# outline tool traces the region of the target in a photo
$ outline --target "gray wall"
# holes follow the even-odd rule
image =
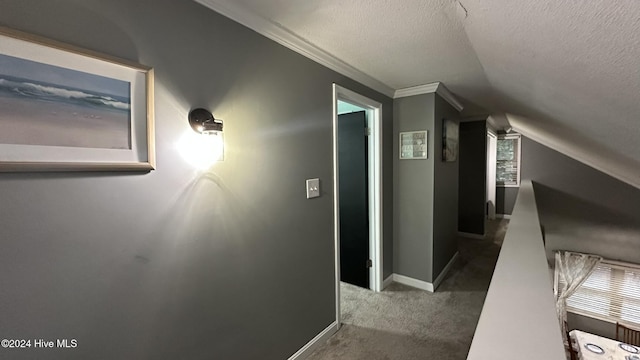
[[[542,224],[545,230],[549,258],[552,259],[552,251],[556,249],[573,250],[601,254],[607,258],[640,263],[640,251],[636,250],[640,242],[640,199],[640,190],[617,180],[603,173],[523,136],[522,137],[521,178],[533,180]],[[502,193],[502,198],[498,197],[498,210],[503,209],[506,214],[510,215],[517,188],[498,188],[498,193]]]
[[[481,121],[461,122],[460,127],[459,192],[458,209],[459,207],[458,220],[458,231],[480,235],[485,235],[486,187],[486,154],[487,156],[486,145],[487,134],[486,127],[486,120]]]
[[[612,322],[605,321],[568,312],[567,315],[567,323],[569,330],[577,329],[583,331],[614,339],[616,338],[616,323]]]
[[[522,177],[532,179],[534,182],[541,223],[545,231],[548,255],[551,260],[553,250],[562,249],[598,254],[610,259],[640,263],[640,190],[619,181],[605,174],[523,136],[522,141]]]
[[[496,214],[505,214],[509,215],[512,214],[516,199],[518,193],[519,187],[496,187]],[[525,179],[524,176],[520,178]]]
[[[394,273],[432,283],[456,252],[458,189],[458,162],[446,163],[442,161],[442,118],[458,120],[458,112],[438,95],[431,93],[395,99],[394,104],[394,246]],[[428,130],[428,159],[412,160],[399,160],[399,132]]]
[[[433,213],[434,159],[439,161],[438,154],[434,152],[435,122],[435,93],[394,99],[394,143],[393,147],[394,161],[394,249],[394,272],[398,274],[429,282],[432,281]],[[407,131],[418,131],[428,129],[428,159],[412,160],[399,160],[399,133]]]
[[[554,250],[570,250],[579,252],[599,254],[609,259],[640,263],[640,194],[640,190],[619,181],[605,174],[530,139],[522,137],[522,178],[533,179],[541,225],[545,232],[547,259],[552,266]],[[575,328],[609,337],[615,337],[615,324],[570,313],[568,317],[569,328]]]
[[[0,174],[0,289],[0,332],[5,338],[77,338],[79,348],[68,350],[0,350],[2,358],[23,359],[178,359],[286,359],[335,320],[332,176],[331,85],[332,81],[383,103],[384,148],[392,147],[392,101],[305,58],[193,2],[178,0],[52,0],[3,0],[0,24],[149,65],[155,68],[157,169],[149,173]],[[186,119],[190,107],[205,106],[225,121],[225,159],[207,172],[196,172],[179,154],[176,143],[189,128]],[[391,274],[392,208],[384,207],[385,274]],[[384,157],[384,204],[392,204],[392,155],[390,150]],[[305,199],[304,179],[318,176],[322,182],[322,197],[312,200]]]
[[[433,228],[433,271],[432,280],[436,279],[457,251],[458,211],[458,186],[459,158],[454,162],[446,162],[442,160],[443,128],[443,120],[447,119],[459,122],[459,112],[437,94],[435,102],[435,122],[434,145],[434,163],[435,175],[434,179]]]

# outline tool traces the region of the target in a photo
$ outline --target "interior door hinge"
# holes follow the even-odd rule
[[[370,136],[371,134],[371,128],[365,128],[365,136]]]
[[[367,268],[371,268],[372,266],[372,260],[370,259],[368,259],[366,264],[367,266]]]

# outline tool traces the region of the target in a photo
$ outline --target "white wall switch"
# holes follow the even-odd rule
[[[317,178],[313,179],[307,179],[306,182],[306,189],[307,199],[315,198],[320,196],[320,185],[319,180],[320,179]]]

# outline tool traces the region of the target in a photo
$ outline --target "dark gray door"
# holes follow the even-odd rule
[[[338,115],[338,149],[339,183],[340,237],[340,261],[341,281],[369,289],[369,230],[368,207],[368,154],[366,132],[366,116],[365,111]]]

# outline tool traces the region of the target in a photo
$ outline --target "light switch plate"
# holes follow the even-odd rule
[[[320,185],[319,180],[320,179],[317,178],[313,179],[307,179],[306,182],[306,189],[307,199],[315,198],[320,196]]]

